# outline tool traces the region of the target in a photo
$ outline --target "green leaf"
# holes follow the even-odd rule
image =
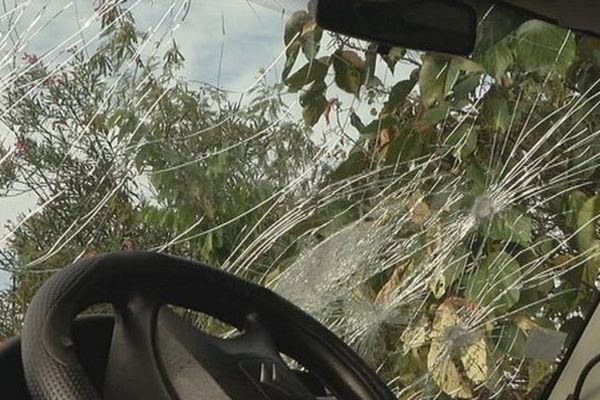
[[[580,190],[572,190],[566,197],[563,202],[562,212],[565,218],[565,225],[574,232],[579,228],[578,221],[578,216],[579,210],[583,207],[584,203],[588,200],[588,196]]]
[[[512,41],[513,33],[529,16],[517,10],[507,7],[497,7],[492,11],[478,24],[477,40],[478,40],[474,54],[474,59],[480,63],[488,74],[499,80],[503,77],[508,69],[514,64],[515,60]]]
[[[282,74],[282,79],[285,80],[291,71],[296,61],[298,55],[302,47],[302,35],[304,27],[313,18],[305,11],[298,11],[291,16],[286,23],[284,33],[284,42],[287,47],[286,52],[286,60]]]
[[[300,103],[303,108],[303,118],[307,125],[314,126],[319,120],[327,108],[327,100],[325,96],[325,92],[327,88],[323,81],[317,81],[304,93],[300,97]]]
[[[111,129],[115,127],[122,122],[123,119],[129,117],[127,111],[121,110],[116,110],[113,114],[108,117],[105,124],[106,124],[107,129]]]
[[[506,133],[510,127],[512,116],[506,98],[497,90],[492,89],[486,95],[483,101],[482,111],[482,115],[487,126],[494,131],[502,133]]]
[[[454,282],[460,282],[460,280],[464,275],[467,268],[470,255],[470,250],[465,246],[461,244],[454,250],[448,261],[447,265],[444,269],[443,274],[445,278],[445,283],[447,288],[451,287]]]
[[[351,153],[345,161],[344,161],[331,173],[330,178],[334,181],[339,181],[361,173],[368,164],[367,158],[363,152],[358,150]]]
[[[407,51],[405,48],[397,47],[392,47],[388,53],[384,55],[381,55],[381,57],[384,61],[388,67],[388,68],[392,74],[395,72],[395,67],[398,61],[399,61],[405,56]]]
[[[433,108],[427,110],[422,117],[422,122],[428,125],[432,126],[437,124],[447,118],[449,114],[450,110],[450,103],[445,101],[441,101],[438,105]]]
[[[366,134],[372,134],[377,133],[384,129],[388,129],[396,125],[398,122],[397,118],[393,116],[385,116],[385,117],[374,120],[361,130],[361,133]]]
[[[425,142],[426,138],[425,135],[419,133],[409,127],[399,125],[400,130],[393,139],[388,148],[385,161],[386,165],[390,165],[402,161],[406,161],[420,157],[424,153],[426,146]]]
[[[412,91],[416,85],[416,81],[409,79],[403,80],[395,84],[391,89],[390,94],[388,100],[385,105],[386,109],[393,110],[405,102],[408,96]]]
[[[300,51],[300,46],[293,44],[286,50],[286,60],[282,74],[282,80],[285,80],[289,75],[294,66]]]
[[[368,88],[377,87],[380,83],[380,79],[375,75],[376,69],[377,59],[377,55],[376,48],[369,47],[365,52],[365,56],[366,76],[365,83]]]
[[[532,242],[533,236],[532,232],[533,228],[533,222],[530,216],[521,212],[516,208],[513,207],[494,215],[486,231],[488,237],[494,240],[499,240],[511,242],[519,244],[525,247],[529,246]]]
[[[522,11],[507,7],[496,7],[493,11],[487,14],[486,18],[482,19],[478,25],[477,40],[476,47],[474,54],[479,56],[486,51],[501,41],[507,39],[511,33],[515,30],[524,22],[530,18],[527,14],[523,15]]]
[[[474,74],[468,76],[464,79],[460,81],[454,86],[453,91],[453,102],[458,102],[468,100],[470,95],[480,86],[481,82],[481,74]]]
[[[585,266],[582,272],[582,281],[591,286],[596,283],[600,269],[600,241],[596,233],[596,223],[599,211],[599,199],[597,195],[585,201],[577,213],[577,224],[578,228],[577,235],[577,243],[579,252],[585,256],[586,261]]]
[[[294,236],[298,237],[311,230],[320,235],[327,237],[334,234],[349,224],[355,221],[358,216],[355,209],[353,207],[353,203],[347,200],[336,200],[326,206],[319,208],[307,218],[301,222],[297,223],[290,231]],[[293,259],[296,259],[294,255]]]
[[[444,99],[453,89],[455,85],[458,80],[460,73],[461,72],[457,64],[454,60],[450,60],[444,70],[445,74],[446,74],[445,83],[443,94]]]
[[[452,90],[460,72],[455,63],[448,57],[430,53],[427,53],[422,56],[423,63],[419,75],[419,84],[422,103],[427,106],[431,106],[444,99],[447,94]]]
[[[318,53],[320,48],[320,44],[323,34],[322,28],[318,27],[314,19],[310,19],[303,27],[301,38],[302,46],[302,52],[309,62],[310,61],[314,60]]]
[[[307,11],[297,11],[290,16],[285,25],[284,36],[284,41],[285,45],[288,45],[294,41],[299,39],[303,32],[304,27],[308,23],[313,19]]]
[[[296,72],[287,78],[285,82],[291,92],[296,92],[306,85],[310,83],[324,80],[327,74],[329,68],[329,64],[326,58],[316,59],[311,62],[309,62]]]
[[[464,121],[455,128],[454,128],[444,143],[445,146],[451,148],[453,157],[459,160],[463,160],[475,151],[477,144],[478,135],[476,127],[470,121]]]
[[[520,265],[516,259],[504,252],[500,251],[488,255],[467,281],[466,290],[467,297],[484,306],[492,307],[502,314],[509,310],[519,299],[519,283],[521,279]]]
[[[498,338],[496,345],[500,355],[508,355],[517,359],[524,359],[526,356],[526,351],[527,337],[523,331],[515,324],[507,320],[507,323],[499,326],[496,328],[493,336]]]
[[[213,236],[212,232],[210,232],[204,236],[202,245],[200,251],[200,252],[205,259],[210,259],[211,257],[211,253],[212,253],[214,249],[213,244]]]
[[[333,56],[333,66],[335,73],[335,82],[340,89],[352,94],[358,95],[361,87],[365,80],[366,74],[366,66],[364,61],[356,52],[349,50],[337,50]]]
[[[550,362],[542,360],[530,360],[528,364],[528,380],[527,391],[529,395],[536,390],[542,385],[546,382],[546,378],[553,372],[553,364]]]
[[[581,58],[591,60],[596,66],[600,66],[600,39],[596,37],[588,36],[582,36],[577,38],[577,50],[578,54]]]
[[[556,250],[557,243],[555,239],[545,235],[536,238],[533,243],[530,249],[536,257],[542,257],[554,253]]]
[[[361,133],[364,132],[365,128],[366,128],[360,117],[354,112],[351,112],[350,117],[350,123],[357,131]]]
[[[306,124],[312,127],[317,123],[325,111],[327,106],[327,99],[322,95],[315,97],[311,101],[305,104],[303,108],[303,118]]]
[[[472,161],[474,162],[469,163],[466,169],[466,176],[469,180],[470,185],[469,194],[472,198],[469,204],[472,205],[474,202],[475,198],[481,196],[485,193],[487,186],[486,182],[490,179],[488,170],[483,168],[477,161]]]
[[[452,60],[455,66],[460,70],[468,72],[484,72],[484,67],[474,60],[464,57],[456,56],[452,56]]]
[[[591,287],[595,287],[598,280],[598,276],[600,271],[600,240],[594,240],[586,252],[586,263],[583,270],[582,275],[582,281]]]
[[[499,80],[513,64],[515,60],[514,54],[511,47],[508,39],[504,39],[495,44],[479,55],[476,59],[483,67],[488,74]]]
[[[595,241],[598,239],[596,233],[596,221],[598,214],[599,208],[598,196],[595,196],[585,201],[577,213],[577,228],[578,226],[577,238],[578,248],[581,253],[589,250],[593,247]]]
[[[515,48],[517,64],[526,71],[536,71],[547,72],[551,70],[555,70],[564,75],[568,69],[575,60],[576,54],[576,47],[575,36],[573,33],[545,22],[537,20],[532,20],[522,24],[516,33],[517,44]]]
[[[568,168],[574,171],[578,170],[577,174],[579,178],[587,179],[591,178],[600,166],[597,159],[598,155],[600,152],[600,138],[596,135],[589,135],[586,137],[578,140],[578,146],[565,154],[569,156],[569,164]],[[573,118],[579,118],[580,121],[585,121],[587,117],[577,115]],[[589,110],[586,109],[582,110],[582,114],[586,114]]]

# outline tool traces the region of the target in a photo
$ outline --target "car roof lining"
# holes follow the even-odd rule
[[[593,34],[600,37],[600,24],[598,21],[598,15],[600,15],[600,2],[596,0],[502,0],[501,3],[507,4],[513,7],[526,10],[547,19],[551,20],[558,25],[563,27]]]

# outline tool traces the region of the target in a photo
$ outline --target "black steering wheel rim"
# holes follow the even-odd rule
[[[394,398],[390,391],[351,349],[319,323],[295,306],[271,291],[203,264],[162,254],[143,252],[123,252],[84,259],[58,272],[41,288],[31,304],[26,316],[22,337],[22,356],[26,381],[34,399],[69,399],[84,400],[99,399],[100,395],[90,382],[78,360],[71,335],[72,322],[81,311],[97,303],[118,303],[133,293],[151,295],[158,304],[170,304],[187,308],[211,315],[243,331],[249,315],[258,315],[261,323],[269,332],[278,349],[313,370],[326,384],[338,398],[346,399],[377,400]]]

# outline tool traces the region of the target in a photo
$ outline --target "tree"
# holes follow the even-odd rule
[[[555,360],[535,355],[535,338],[566,334],[571,341],[597,293],[598,263],[598,144],[599,120],[597,83],[600,78],[599,41],[534,20],[526,20],[510,11],[496,7],[494,13],[483,7],[478,46],[470,58],[393,48],[387,55],[376,54],[376,46],[332,34],[333,48],[327,55],[317,51],[322,34],[309,11],[294,13],[286,26],[287,64],[282,77],[290,90],[299,93],[306,123],[333,125],[355,141],[328,178],[329,185],[344,184],[354,186],[343,197],[355,212],[352,223],[325,235],[324,242],[290,269],[278,288],[336,328],[400,390],[400,398],[440,395],[444,398],[471,398],[501,391],[503,398],[529,398],[541,390],[553,369]],[[333,271],[343,263],[351,280],[330,279],[310,294],[323,300],[317,304],[301,300],[306,287],[292,287],[317,272],[315,264]],[[387,85],[378,77],[382,64],[392,74],[398,65],[414,65],[409,78]],[[372,120],[365,121],[346,104],[361,102],[368,104]],[[328,256],[336,249],[346,249],[345,242],[353,242],[350,257]],[[304,66],[293,67],[304,57]]]
[[[292,14],[284,32],[286,61],[282,79],[289,92],[298,93],[305,125],[287,120],[279,89],[260,85],[249,100],[238,102],[209,86],[195,89],[175,75],[184,58],[175,44],[161,60],[136,54],[145,39],[126,10],[113,4],[101,13],[105,42],[89,58],[77,51],[68,67],[58,72],[30,54],[6,94],[7,124],[18,135],[14,149],[2,149],[1,182],[5,191],[36,190],[44,208],[30,218],[17,220],[11,246],[17,254],[16,292],[24,305],[49,273],[90,252],[112,251],[133,246],[199,258],[273,288],[314,315],[349,342],[403,397],[474,398],[501,391],[504,399],[531,397],[541,390],[555,364],[536,353],[535,340],[560,337],[560,330],[572,337],[596,293],[598,269],[598,140],[597,81],[600,77],[599,41],[539,22],[482,10],[480,40],[472,57],[461,57],[396,48],[380,56],[373,45],[334,35],[323,35],[309,11]],[[319,125],[328,134],[342,138],[327,157],[307,127]],[[414,70],[391,84],[383,84],[382,69],[392,74],[402,65]],[[363,113],[352,106],[362,102],[371,112]],[[323,38],[330,38],[334,46],[319,46]]]
[[[286,205],[271,195],[287,187],[291,181],[301,177],[311,160],[315,149],[304,126],[284,119],[285,108],[276,88],[261,84],[243,100],[234,102],[217,89],[204,85],[196,89],[176,75],[184,59],[175,42],[166,50],[163,57],[142,53],[147,34],[138,31],[133,15],[120,3],[104,2],[98,8],[103,41],[89,56],[81,49],[71,48],[69,58],[63,65],[46,64],[43,57],[26,53],[3,96],[4,109],[10,109],[3,122],[16,135],[14,147],[1,149],[0,156],[4,161],[0,174],[1,190],[7,195],[33,191],[38,199],[38,210],[29,217],[22,215],[12,225],[9,246],[16,254],[15,289],[2,300],[11,305],[16,294],[23,310],[37,289],[52,273],[79,258],[98,253],[136,248],[161,250],[202,260],[216,266],[222,265],[245,234],[251,238],[258,234],[248,227],[273,224]],[[19,330],[20,318],[15,318],[0,333],[7,336]],[[269,254],[265,254],[264,263],[268,263]]]

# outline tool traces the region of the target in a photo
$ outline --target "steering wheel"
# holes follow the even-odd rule
[[[143,252],[122,252],[83,259],[57,273],[38,291],[27,312],[21,340],[24,376],[31,396],[36,400],[156,399],[247,400],[301,400],[327,397],[348,400],[395,400],[392,393],[353,351],[322,325],[295,306],[269,290],[206,265],[167,255]],[[112,303],[115,312],[113,333],[108,352],[104,382],[95,385],[81,363],[72,335],[73,321],[85,308],[98,303]],[[167,305],[179,306],[205,313],[237,328],[242,334],[230,339],[217,338],[202,331],[178,316]],[[302,371],[289,367],[280,354],[288,356],[303,367]]]

